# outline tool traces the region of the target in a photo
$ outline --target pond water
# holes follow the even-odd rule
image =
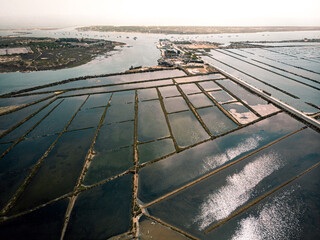
[[[233,129],[237,127],[237,124],[235,123],[230,119],[220,110],[215,105],[211,107],[199,109],[197,111],[203,121],[208,128],[212,135],[218,135]]]
[[[262,116],[265,116],[280,110],[270,103],[269,103],[256,95],[253,94],[236,84],[230,80],[225,80],[223,81],[218,81],[219,85],[220,84],[235,95],[259,114]],[[213,92],[213,94],[216,93],[220,93],[218,92]]]
[[[209,136],[198,120],[191,111],[187,111],[183,112],[175,113],[169,115],[168,117],[172,128],[173,134],[176,140],[178,145],[183,148],[183,147],[187,147],[207,139],[209,138]]]
[[[256,87],[269,93],[274,97],[288,104],[293,107],[306,113],[313,113],[318,112],[318,109],[317,109],[313,107],[301,100],[289,95],[286,93],[278,89],[276,89],[259,81],[255,78],[242,71],[235,68],[231,65],[223,63],[222,62],[212,58],[205,56],[204,55],[203,59],[214,66],[215,66],[248,83]]]
[[[205,94],[201,93],[199,94],[189,95],[188,98],[191,103],[192,104],[194,108],[206,107],[214,105],[213,104],[213,103]]]
[[[49,147],[54,141],[57,137],[57,135],[48,136],[37,138],[32,138],[26,139],[20,142],[15,146],[13,150],[12,150],[3,157],[0,162],[0,173],[5,173],[7,172],[21,170],[29,167],[36,163]]]
[[[221,88],[213,81],[207,81],[203,82],[199,83],[199,84],[204,90],[209,91],[220,90]]]
[[[188,77],[175,79],[176,82],[179,83],[198,82],[196,81],[210,80],[221,79],[226,78],[223,75],[219,74],[207,74],[209,75],[200,76]]]
[[[320,209],[319,188],[319,182],[320,166],[312,170],[293,182],[289,184],[279,191],[263,200],[258,204],[252,207],[245,212],[232,219],[224,225],[214,230],[208,234],[208,239],[232,239],[236,240],[245,239],[262,239],[267,237],[271,237],[275,239],[295,239],[299,238],[308,239],[315,239],[319,237],[320,214],[319,209]],[[264,221],[268,218],[268,222]]]
[[[159,88],[160,91],[163,97],[167,98],[168,97],[179,96],[180,94],[180,93],[176,87],[177,86],[166,86],[168,87],[163,87]]]
[[[44,239],[48,239],[52,240],[59,239],[64,221],[65,212],[67,208],[69,200],[65,199],[49,205],[27,214],[13,219],[5,223],[0,225],[1,234],[4,239],[35,239],[39,240]]]
[[[171,113],[180,111],[184,111],[189,110],[189,107],[183,97],[174,97],[170,98],[166,98],[163,100],[167,113]]]
[[[243,156],[277,139],[302,127],[302,124],[283,113],[281,113],[237,131],[187,150],[141,169],[139,173],[139,199],[144,202],[149,202],[194,180],[226,164],[236,160]]]
[[[124,83],[139,82],[143,82],[147,81],[150,82],[157,79],[183,76],[186,74],[182,71],[178,70],[162,70],[164,71],[145,72],[139,73],[135,73],[105,77],[95,78],[90,78],[82,80],[72,81],[68,83],[61,84],[54,86],[50,87],[46,87],[31,91],[30,93],[44,92],[49,91],[53,92],[58,91],[74,89],[78,88],[93,87],[97,87],[105,85],[110,85]]]
[[[44,119],[40,124],[35,127],[35,129],[28,134],[27,137],[32,137],[41,136],[45,135],[58,133],[62,131],[66,126],[73,116],[84,102],[86,100],[87,96],[79,96],[81,97],[76,97],[68,98],[64,99],[62,103],[49,114],[49,116]]]
[[[225,170],[219,172],[195,185],[182,191],[174,196],[163,201],[148,208],[149,212],[165,221],[203,238],[210,238],[203,236],[203,231],[229,215],[241,207],[283,183],[293,178],[319,161],[320,152],[318,146],[320,139],[318,133],[308,129],[291,136],[276,144],[232,166]]]
[[[56,95],[54,94],[50,93],[48,94],[44,94],[34,95],[19,97],[4,98],[0,98],[0,107],[11,106],[21,106],[25,104],[27,104],[44,99],[51,96],[53,97]]]
[[[94,184],[110,177],[115,176],[127,170],[133,166],[133,151],[132,147],[124,147],[124,148],[99,152],[93,159],[91,163],[88,171],[84,180],[84,184],[89,185]]]
[[[47,202],[61,196],[62,195],[71,192],[75,186],[82,170],[86,155],[91,144],[96,129],[89,129],[87,130],[64,133],[42,164],[39,170],[35,176],[22,194],[14,208],[10,211],[10,215],[39,205],[39,204]]]
[[[116,149],[121,148],[119,147],[129,146],[133,144],[134,126],[134,121],[125,121],[127,122],[123,122],[108,124],[106,124],[101,127],[99,132],[97,138],[94,148],[96,152],[101,153],[102,153],[107,150]]]
[[[138,107],[138,134],[137,132],[138,137],[138,141],[141,142],[147,141],[169,136],[170,134],[166,121],[165,117],[160,104],[160,101],[156,100],[155,101],[139,102]]]
[[[185,94],[187,94],[200,93],[201,91],[195,83],[192,83],[188,84],[183,84],[179,85],[181,89],[182,89]]]
[[[2,192],[0,196],[0,207],[3,208],[23,183],[26,178],[30,173],[30,171],[26,169],[22,170],[24,171],[15,172],[11,172],[2,174],[0,174],[0,186],[2,190]]]
[[[73,212],[72,212],[66,233],[66,239],[80,239],[85,236],[88,239],[107,239],[112,236],[120,234],[129,231],[131,215],[132,193],[132,174],[127,174],[127,175],[88,190],[83,193],[81,193],[76,201]]]
[[[236,118],[237,121],[241,124],[247,124],[259,118],[252,112],[242,104],[238,102],[235,103],[231,103],[223,105],[223,109],[224,107],[232,116]]]
[[[30,117],[34,114],[36,113],[43,107],[51,101],[52,100],[46,100],[41,102],[40,102],[21,109],[14,112],[10,114],[7,114],[0,116],[0,134],[4,133],[6,131],[15,126],[20,122],[25,119]]]
[[[237,69],[245,72],[245,73],[265,82],[275,87],[290,93],[295,96],[300,98],[302,101],[314,103],[316,105],[320,105],[320,101],[318,97],[319,91],[313,88],[299,83],[291,80],[283,76],[277,74],[255,66],[232,56],[228,55],[223,51],[212,51],[211,54],[214,58],[219,60],[232,66]]]
[[[85,109],[85,110],[90,108],[94,108],[104,106],[106,106],[110,98],[111,94],[92,94],[94,95],[90,95],[90,96],[84,105],[85,106],[82,106],[81,110]]]
[[[171,153],[175,152],[174,144],[173,143],[172,139],[163,139],[161,140],[160,140],[143,144],[139,144],[138,146],[139,156],[139,163],[142,164],[159,158],[167,155]]]
[[[151,100],[158,99],[158,94],[156,88],[152,88],[150,89],[146,89],[138,90],[138,97],[139,101]]]
[[[295,68],[280,62],[274,61],[265,57],[259,56],[259,50],[261,49],[256,49],[257,53],[251,50],[251,52],[247,52],[250,50],[242,49],[230,49],[229,48],[228,53],[232,54],[233,52],[239,58],[243,57],[245,61],[250,62],[250,63],[260,67],[276,73],[284,76],[290,79],[298,81],[319,88],[320,83],[316,81],[317,77],[316,74],[303,70],[300,68]],[[310,77],[312,77],[315,79],[310,79]]]
[[[2,137],[0,141],[1,142],[5,142],[12,141],[17,139],[23,135],[27,133],[27,131],[30,131],[33,127],[50,113],[54,108],[55,107],[57,107],[59,103],[63,100],[59,100],[52,103],[48,106],[35,115],[27,121],[21,124],[21,125]]]
[[[223,90],[219,91],[210,92],[210,94],[217,102],[222,104],[225,103],[232,101],[233,101],[237,100],[234,98],[226,92]]]

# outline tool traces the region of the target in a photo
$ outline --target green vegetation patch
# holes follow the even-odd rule
[[[0,55],[0,73],[7,72],[20,71],[24,72],[29,71],[47,70],[69,68],[81,65],[87,63],[97,56],[105,54],[110,51],[116,46],[124,45],[123,43],[101,40],[92,39],[64,38],[54,39],[56,38],[38,38],[16,37],[0,37],[0,48],[2,55]],[[20,48],[25,50],[21,52],[22,53],[11,50],[15,48]]]

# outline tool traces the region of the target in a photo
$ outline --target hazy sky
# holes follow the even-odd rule
[[[265,1],[253,0],[196,0],[192,1],[184,0],[111,0],[0,0],[0,27],[30,26],[56,26],[91,25],[95,24],[104,25],[187,25],[236,26],[282,26],[286,25],[297,26],[320,26],[320,0],[269,0]]]

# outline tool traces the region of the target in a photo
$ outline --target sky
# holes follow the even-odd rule
[[[0,28],[29,27],[50,27],[73,26],[106,25],[168,25],[205,26],[320,26],[320,0],[269,0],[265,1],[253,0],[196,0],[192,1],[184,0],[160,0],[156,1],[150,0],[0,0]]]

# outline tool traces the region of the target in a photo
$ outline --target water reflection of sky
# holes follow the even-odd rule
[[[246,202],[251,198],[255,187],[265,178],[281,167],[281,161],[277,153],[271,153],[266,154],[259,157],[252,162],[248,163],[241,171],[227,177],[225,185],[221,187],[208,195],[200,207],[198,215],[195,216],[194,222],[198,223],[199,227],[199,230],[203,230],[213,222],[220,220],[230,215],[233,211]]]
[[[236,231],[232,237],[232,240],[252,240],[275,239],[299,239],[300,225],[299,217],[303,212],[303,204],[298,199],[292,200],[292,193],[300,189],[292,189],[294,188],[288,190],[281,195],[276,197],[270,202],[264,205],[258,213],[254,215],[250,215],[239,222],[238,227]]]
[[[204,158],[201,164],[204,170],[202,171],[205,173],[212,169],[214,169],[219,166],[221,166],[227,162],[232,160],[240,155],[256,148],[259,146],[259,142],[264,138],[258,135],[254,135],[245,139],[234,147],[227,148],[224,153],[215,155],[211,155]]]

